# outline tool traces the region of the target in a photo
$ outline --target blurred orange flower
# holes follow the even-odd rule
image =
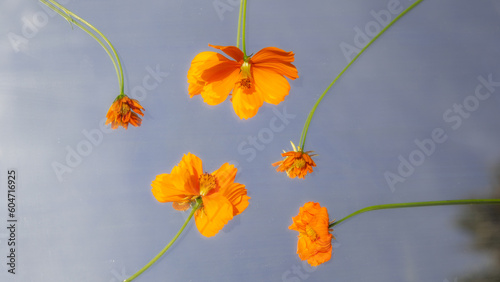
[[[297,253],[302,260],[306,260],[312,266],[316,266],[330,260],[332,253],[331,239],[335,239],[331,233],[330,235],[329,220],[327,209],[314,202],[307,202],[304,206],[299,209],[299,214],[295,217],[293,217],[293,224],[288,228],[299,232],[298,241]]]
[[[286,172],[288,177],[293,178],[297,177],[301,178],[305,178],[306,174],[313,172],[313,169],[316,165],[311,157],[317,154],[309,154],[314,151],[309,151],[303,152],[301,148],[296,146],[291,142],[294,151],[285,152],[281,154],[285,159],[281,161],[276,162],[271,165],[278,166],[276,170],[279,172]]]
[[[283,101],[289,92],[290,86],[285,76],[291,79],[299,78],[296,67],[292,63],[294,59],[294,54],[275,47],[265,47],[254,55],[247,58],[239,48],[232,46],[217,46],[208,44],[209,46],[220,50],[233,59],[232,60],[218,53],[209,51],[199,53],[192,61],[187,76],[189,86],[188,90],[190,97],[200,94],[205,102],[210,105],[216,105],[224,101],[232,90],[232,95],[231,99],[235,113],[242,119],[247,119],[253,117],[264,102],[276,105]]]
[[[127,129],[129,123],[136,127],[141,125],[142,120],[138,115],[144,116],[141,110],[145,110],[136,99],[131,99],[127,96],[121,93],[115,100],[109,109],[107,115],[106,125],[111,123],[111,129],[116,129],[120,126]]]
[[[220,168],[212,173],[203,172],[201,159],[190,153],[184,155],[178,166],[174,167],[170,174],[159,174],[152,183],[152,192],[155,198],[160,202],[173,202],[174,209],[179,210],[186,210],[201,197],[202,205],[194,214],[196,225],[201,234],[208,237],[216,235],[224,226],[231,219],[245,210],[249,203],[249,198],[245,185],[234,182],[237,170],[234,166],[227,163],[223,164]]]

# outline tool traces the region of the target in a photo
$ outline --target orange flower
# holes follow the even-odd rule
[[[266,47],[250,57],[246,57],[239,48],[232,46],[217,46],[208,44],[209,46],[220,50],[233,59],[232,60],[218,53],[209,51],[199,53],[193,60],[187,75],[189,86],[188,90],[190,97],[200,94],[205,102],[210,105],[216,105],[224,101],[232,90],[232,95],[231,99],[235,113],[242,119],[247,119],[253,117],[264,102],[276,105],[283,101],[289,92],[290,86],[285,76],[291,79],[299,78],[296,67],[292,63],[294,59],[294,54],[275,47]]]
[[[128,98],[125,94],[120,94],[115,100],[109,109],[107,115],[106,125],[111,123],[111,129],[116,129],[120,126],[127,129],[129,123],[136,127],[141,125],[142,120],[138,115],[144,116],[144,114],[140,111],[144,109],[137,100]]]
[[[317,154],[313,154],[309,155],[314,151],[309,151],[303,152],[301,148],[299,147],[296,148],[292,141],[291,143],[294,150],[288,152],[284,151],[281,155],[286,158],[285,159],[272,164],[274,166],[278,166],[276,170],[279,172],[285,171],[287,173],[288,177],[293,178],[297,177],[301,178],[305,178],[306,174],[313,172],[313,167],[317,166],[311,157]]]
[[[297,253],[302,260],[306,260],[312,266],[317,266],[330,260],[332,252],[331,239],[335,239],[332,234],[330,234],[329,224],[330,224],[327,210],[325,207],[321,207],[318,203],[309,202],[299,209],[299,214],[293,218],[293,224],[288,228],[299,232],[298,241]]]
[[[173,202],[174,209],[179,210],[186,210],[198,199],[202,199],[202,205],[194,214],[196,225],[201,234],[208,237],[216,235],[224,226],[231,219],[245,210],[249,203],[249,199],[245,185],[234,182],[237,170],[234,166],[227,163],[223,164],[220,168],[212,173],[203,172],[201,159],[190,153],[184,155],[178,166],[174,167],[170,174],[159,174],[152,183],[152,192],[155,198],[160,202]]]

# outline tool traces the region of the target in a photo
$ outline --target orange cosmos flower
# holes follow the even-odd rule
[[[111,123],[111,129],[116,129],[120,126],[127,129],[129,123],[136,127],[141,125],[142,120],[138,115],[144,116],[144,114],[140,111],[144,109],[137,100],[128,98],[125,94],[120,94],[115,100],[109,109],[107,115],[106,125]]]
[[[330,260],[332,252],[331,239],[335,239],[332,234],[330,234],[331,229],[329,229],[329,219],[327,210],[325,207],[321,207],[318,203],[309,202],[299,209],[299,214],[295,217],[293,217],[293,224],[288,228],[299,232],[298,241],[297,253],[302,260],[306,260],[312,266],[317,266]]]
[[[301,148],[296,146],[291,142],[294,151],[285,152],[281,154],[285,159],[272,164],[274,166],[278,166],[276,170],[279,172],[285,171],[287,173],[288,177],[293,178],[297,177],[301,178],[305,178],[306,174],[313,172],[313,169],[316,165],[311,157],[317,154],[309,154],[314,151],[309,151],[303,152]]]
[[[245,210],[249,203],[249,199],[245,185],[234,182],[235,177],[237,170],[234,166],[227,163],[223,164],[220,168],[212,173],[203,172],[201,159],[190,153],[184,155],[179,165],[174,167],[170,174],[164,174],[158,175],[152,183],[152,192],[155,198],[160,202],[173,202],[174,209],[181,210],[187,210],[197,199],[201,198],[203,204],[194,214],[196,225],[201,234],[208,237],[216,235],[224,226],[231,219]]]
[[[264,102],[276,105],[283,101],[289,92],[290,86],[285,76],[291,79],[299,78],[296,67],[292,63],[294,59],[294,54],[275,47],[267,47],[259,51],[254,55],[247,58],[239,48],[232,46],[217,46],[208,44],[209,46],[220,50],[234,60],[232,60],[218,53],[209,51],[199,53],[193,60],[187,75],[189,86],[188,90],[190,97],[200,94],[205,102],[210,105],[216,105],[224,101],[232,90],[232,95],[231,99],[235,113],[242,119],[247,119],[253,117]]]

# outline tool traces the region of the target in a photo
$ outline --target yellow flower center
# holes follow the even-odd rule
[[[214,189],[216,186],[216,178],[212,175],[208,173],[205,173],[201,175],[200,174],[199,179],[200,195],[202,195],[203,196],[208,194],[210,190]]]
[[[128,104],[124,103],[123,102],[120,112],[120,114],[124,115],[128,113],[130,110],[130,108]]]
[[[306,162],[304,158],[301,157],[301,158],[296,159],[293,163],[292,168],[300,168],[300,169],[305,167],[306,166]]]
[[[239,83],[241,88],[245,89],[249,89],[253,86],[252,85],[251,64],[249,62],[245,61],[241,66],[240,70],[242,79],[241,79]]]
[[[305,229],[305,232],[309,238],[313,241],[315,241],[317,238],[318,237],[317,234],[313,228],[309,225],[307,225]]]

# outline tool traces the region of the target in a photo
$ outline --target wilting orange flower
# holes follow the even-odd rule
[[[327,210],[325,207],[321,207],[318,203],[308,202],[299,209],[299,214],[295,217],[293,217],[293,224],[288,228],[299,232],[298,239],[297,253],[302,260],[306,260],[312,266],[316,266],[330,260],[332,253],[331,239],[335,239],[332,234],[330,234],[329,224],[330,224]]]
[[[316,165],[311,157],[317,154],[309,154],[314,151],[309,151],[303,152],[301,148],[297,146],[296,148],[292,141],[291,143],[294,150],[288,152],[284,151],[281,155],[286,158],[285,159],[272,164],[274,166],[278,166],[276,170],[279,172],[285,171],[287,173],[288,177],[293,178],[297,177],[301,178],[305,178],[306,174],[313,172],[313,169]]]
[[[237,170],[234,166],[227,163],[223,164],[220,168],[212,173],[203,172],[201,159],[190,153],[184,155],[178,166],[174,167],[170,174],[159,174],[152,183],[152,192],[155,198],[160,202],[173,202],[174,209],[181,210],[186,210],[198,199],[202,199],[202,205],[194,214],[196,225],[201,234],[208,237],[216,235],[224,226],[231,219],[245,210],[249,203],[249,199],[245,185],[234,182]]]
[[[188,89],[190,97],[200,94],[205,102],[210,105],[216,105],[224,101],[232,90],[233,111],[242,119],[252,118],[264,102],[276,105],[283,101],[289,92],[290,86],[285,76],[291,79],[299,78],[296,67],[292,63],[294,59],[294,54],[275,47],[267,47],[247,58],[239,48],[232,46],[218,46],[208,45],[220,50],[233,59],[232,60],[218,53],[209,51],[199,53],[192,61],[187,77],[189,85]]]
[[[144,116],[141,110],[145,110],[144,109],[137,100],[128,98],[125,94],[120,94],[115,100],[109,109],[107,115],[106,125],[111,123],[111,128],[115,129],[121,126],[127,129],[129,123],[136,127],[141,125],[142,120],[138,115]]]

